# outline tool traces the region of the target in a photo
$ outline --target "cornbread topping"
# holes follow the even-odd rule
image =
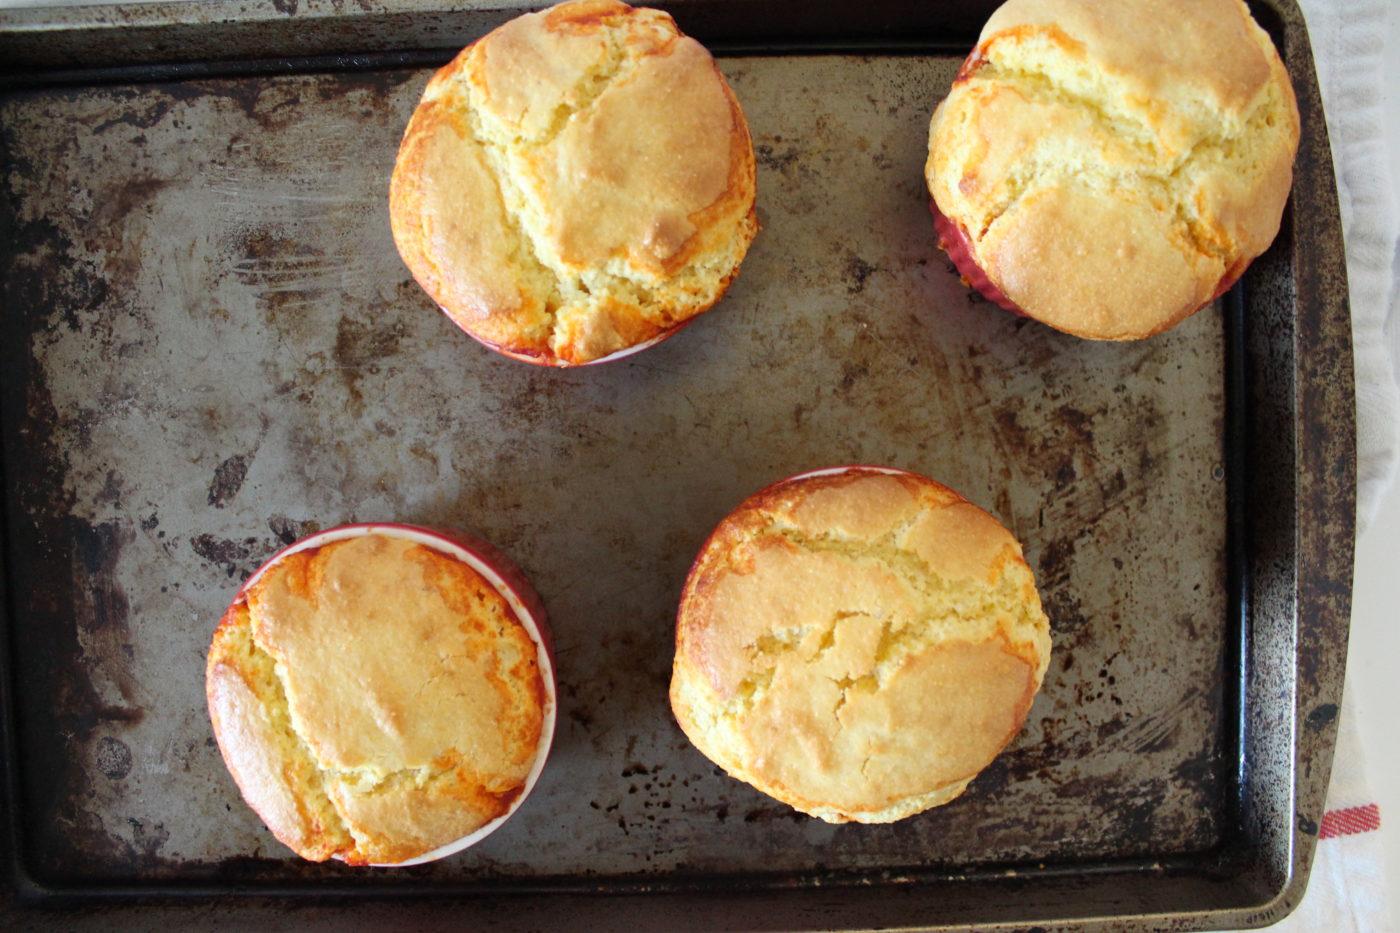
[[[535,644],[500,594],[470,566],[439,550],[399,538],[371,533],[283,556],[234,602],[216,630],[207,665],[208,704],[221,750],[242,793],[279,839],[308,859],[338,858],[353,864],[404,862],[465,836],[503,814],[521,792],[538,752],[546,695]]]
[[[606,0],[580,0],[514,19],[469,47],[431,79],[405,133],[391,188],[391,218],[399,251],[422,286],[465,331],[512,355],[554,365],[587,363],[660,337],[715,303],[733,277],[757,229],[754,207],[755,165],[751,140],[738,103],[703,45],[681,34],[668,14]]]
[[[749,499],[719,526],[696,562],[681,598],[671,696],[678,722],[699,749],[734,776],[807,813],[835,822],[894,820],[954,799],[1019,730],[1043,676],[1049,653],[1048,623],[1018,544],[994,518],[936,482],[910,474],[862,470],[783,482]]]

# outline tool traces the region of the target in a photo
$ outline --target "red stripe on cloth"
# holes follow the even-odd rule
[[[1380,813],[1377,803],[1361,806],[1331,811],[1324,813],[1318,838],[1323,839],[1378,830],[1380,826]]]

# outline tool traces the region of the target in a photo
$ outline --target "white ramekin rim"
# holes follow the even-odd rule
[[[770,485],[778,485],[811,478],[849,473],[872,473],[890,475],[919,475],[905,469],[885,466],[855,464],[850,464],[816,469],[792,475]]]
[[[697,317],[699,313],[676,323],[649,338],[601,357],[581,363],[571,363],[556,359],[545,359],[509,349],[469,330],[457,324],[461,330],[478,343],[506,357],[534,365],[549,368],[583,368],[614,361],[633,355],[658,344],[680,332]],[[448,309],[439,304],[440,309],[456,324],[456,319]]]

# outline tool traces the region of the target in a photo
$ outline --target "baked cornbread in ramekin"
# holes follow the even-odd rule
[[[1050,652],[1049,625],[1019,544],[995,518],[942,485],[911,472],[875,467],[843,467],[796,476],[757,492],[720,523],[696,559],[680,600],[670,698],[678,724],[699,750],[733,776],[807,814],[832,822],[891,822],[957,798],[1019,730],[1043,678]]]
[[[1300,127],[1294,92],[1279,53],[1240,0],[1009,0],[994,12],[931,121],[926,175],[940,241],[966,281],[997,303],[1070,334],[1100,340],[1134,340],[1167,330],[1221,295],[1274,240],[1290,189]]]
[[[756,231],[754,150],[740,105],[705,47],[680,33],[669,14],[609,0],[577,0],[515,18],[474,43],[431,78],[404,134],[389,191],[392,229],[399,252],[420,285],[460,328],[498,352],[536,364],[561,366],[595,363],[635,352],[670,335],[719,300],[736,274]]]
[[[540,773],[554,731],[555,687],[542,605],[518,570],[488,543],[459,532],[389,524],[343,526],[311,536],[277,554],[242,586],[215,631],[206,666],[206,693],[213,729],[224,759],[245,799],[279,840],[309,860],[339,859],[351,864],[409,865],[440,858],[475,843],[500,826],[526,797]]]

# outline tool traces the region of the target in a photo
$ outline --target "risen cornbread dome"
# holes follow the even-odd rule
[[[1274,239],[1290,187],[1300,123],[1289,78],[1270,40],[1239,0],[1009,0],[993,14],[932,120],[926,174],[943,245],[968,280],[1000,303],[1070,334],[1119,341],[1148,336],[1170,328],[1224,292]]]
[[[670,703],[680,726],[698,749],[733,776],[804,812],[831,822],[890,822],[955,799],[1020,729],[1046,670],[1050,647],[1048,623],[1019,544],[997,520],[944,486],[913,473],[865,468],[820,472],[784,481],[749,498],[719,525],[700,553],[684,588],[678,616]]]
[[[715,303],[733,279],[757,229],[753,146],[738,103],[705,47],[679,32],[669,14],[606,0],[580,0],[516,18],[474,43],[432,77],[404,135],[391,185],[391,225],[400,253],[422,288],[469,334],[508,355],[549,366],[592,363],[663,338]]]
[[[305,858],[318,861],[333,857],[352,864],[398,863],[417,858],[469,835],[506,813],[522,793],[539,754],[548,697],[536,645],[501,594],[466,563],[430,546],[381,534],[369,534],[282,556],[236,598],[216,630],[207,661],[206,682],[210,715],[222,754],[245,799],[278,839]]]

